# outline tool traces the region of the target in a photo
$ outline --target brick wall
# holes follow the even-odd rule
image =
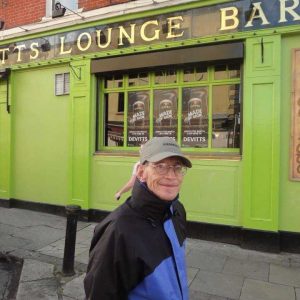
[[[40,21],[43,16],[44,18],[46,9],[45,4],[45,0],[36,0],[32,1],[24,0],[0,0],[0,19],[5,22],[4,29],[8,29],[14,27],[21,26],[27,24],[34,23]]]
[[[0,0],[0,20],[3,20],[5,23],[4,29],[7,29],[15,27],[33,23],[38,22],[45,16],[46,12],[46,0],[35,0],[31,1],[27,0]],[[83,11],[86,11],[108,6],[123,3],[133,1],[131,0],[78,0],[78,4],[79,8],[83,8]]]
[[[79,7],[84,9],[82,10],[86,11],[91,10],[107,6],[123,3],[133,1],[131,0],[79,0]]]

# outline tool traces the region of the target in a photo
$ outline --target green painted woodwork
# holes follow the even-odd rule
[[[264,51],[262,51],[262,42],[261,38],[248,39],[246,42],[247,53],[245,71],[244,114],[243,124],[244,128],[243,139],[244,144],[243,147],[244,169],[243,176],[243,225],[247,228],[274,231],[278,230],[279,177],[279,161],[280,107],[280,59],[280,35],[275,35],[272,37],[265,37],[263,41],[264,45]]]
[[[137,151],[127,149],[122,153],[109,153],[110,149],[104,149],[105,153],[95,154],[96,94],[98,88],[103,88],[90,73],[90,59],[118,55],[124,55],[171,48],[228,41],[245,40],[245,55],[243,81],[243,145],[241,158],[236,151],[232,157],[204,156],[192,150],[189,154],[193,164],[184,181],[180,197],[186,208],[188,219],[193,221],[240,226],[253,229],[273,231],[282,230],[300,232],[300,207],[299,202],[300,182],[289,181],[289,146],[291,119],[291,49],[300,48],[299,39],[299,25],[279,28],[260,30],[206,37],[177,42],[171,42],[148,46],[140,46],[52,60],[13,66],[11,78],[11,114],[6,113],[6,82],[0,82],[0,199],[11,198],[60,205],[77,204],[86,209],[112,210],[124,202],[128,193],[119,201],[114,200],[114,194],[131,176],[133,164],[138,160]],[[113,18],[89,23],[84,26],[121,21],[183,9],[229,1],[199,1],[187,4]],[[64,96],[54,96],[54,74],[70,71],[71,94]],[[82,24],[27,36],[31,38],[81,28]],[[25,39],[22,37],[1,41],[1,44]],[[102,138],[102,127],[98,136]],[[99,105],[97,109],[103,110],[103,106]],[[294,34],[280,36],[289,32]]]
[[[241,200],[241,162],[238,160],[212,160],[194,159],[191,157],[193,168],[189,170],[184,180],[180,198],[187,210],[187,215],[189,220],[220,224],[237,225],[242,225],[240,220]],[[130,193],[123,195],[120,201],[116,201],[113,196],[119,188],[128,181],[131,176],[133,166],[139,157],[129,157],[101,155],[95,155],[92,161],[91,190],[91,199],[90,206],[93,208],[110,211],[126,200]]]
[[[68,72],[68,68],[64,66],[54,68],[34,69],[26,71],[22,71],[14,72],[11,119],[12,117],[12,151],[11,155],[12,159],[11,181],[12,189],[10,198],[53,204],[65,205],[70,197],[69,192],[69,187],[70,167],[69,163],[70,143],[70,96],[54,96],[54,78],[56,73]]]
[[[281,127],[281,141],[280,178],[280,184],[279,225],[279,229],[285,231],[300,232],[300,181],[292,181],[289,179],[290,169],[290,144],[291,122],[292,85],[292,49],[300,49],[300,42],[299,35],[289,35],[282,38],[282,51],[281,55],[282,67],[282,79],[281,84],[282,88],[281,97],[281,117],[280,121]]]
[[[5,79],[0,82],[0,199],[10,199],[10,138],[11,134],[10,125],[10,115],[7,111],[7,84]]]
[[[239,148],[224,148],[218,147],[213,148],[212,144],[213,128],[213,114],[212,101],[218,99],[213,99],[212,92],[213,88],[217,87],[233,85],[240,85],[241,81],[240,76],[231,77],[228,67],[231,62],[224,62],[223,65],[226,65],[225,78],[221,79],[213,79],[216,75],[214,67],[221,64],[216,63],[208,66],[206,71],[207,79],[186,81],[184,79],[184,70],[182,67],[174,68],[170,68],[176,72],[176,82],[155,84],[155,80],[156,72],[152,71],[147,72],[149,83],[139,86],[131,86],[129,83],[129,75],[125,73],[120,77],[109,79],[111,86],[105,87],[105,77],[99,78],[99,108],[98,121],[99,134],[97,150],[101,151],[105,150],[118,151],[126,151],[133,149],[137,150],[139,148],[127,146],[127,135],[128,99],[128,94],[132,91],[145,91],[149,92],[150,109],[149,114],[149,124],[150,122],[149,136],[153,138],[154,126],[154,94],[155,90],[173,90],[177,92],[177,142],[181,147],[182,141],[182,116],[183,97],[182,90],[185,88],[207,88],[208,92],[207,98],[208,118],[208,147],[185,147],[184,150],[195,153],[221,152],[228,153],[236,153],[237,155],[241,152]],[[105,95],[113,94],[116,93],[124,93],[124,111],[122,114],[123,122],[123,130],[124,146],[104,146],[104,126],[105,114],[110,115],[105,110]],[[118,119],[121,115],[115,113],[114,117]],[[118,83],[122,83],[119,88]],[[122,122],[120,119],[115,121]],[[110,74],[108,78],[112,78]]]
[[[72,110],[72,120],[71,131],[72,141],[71,145],[72,151],[72,180],[71,182],[72,196],[69,204],[75,204],[79,205],[84,209],[89,209],[89,173],[90,157],[91,153],[90,148],[90,103],[91,91],[90,64],[89,60],[79,62],[72,62],[71,67],[71,88]]]

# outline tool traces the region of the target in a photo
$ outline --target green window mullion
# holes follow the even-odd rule
[[[212,86],[213,85],[209,84],[208,93],[208,148],[211,152],[212,146]]]
[[[153,136],[153,117],[154,99],[154,91],[153,91],[155,84],[155,72],[151,71],[153,72],[149,72],[149,88],[150,86],[149,95],[150,99],[149,116],[149,138],[152,138]]]
[[[208,79],[209,83],[208,88],[208,150],[211,151],[212,149],[212,100],[213,102],[212,95],[212,83],[214,75],[214,67],[212,66],[208,68]]]
[[[128,92],[126,91],[124,91],[124,147],[127,147],[127,140],[128,130],[127,130],[128,128],[127,123],[128,125],[127,119],[128,121]]]
[[[104,146],[104,134],[105,122],[105,118],[104,113],[105,115],[105,109],[104,92],[104,82],[102,79],[100,82],[100,90],[98,102],[98,114],[99,118],[98,123],[98,141],[97,150]]]
[[[179,86],[178,91],[178,114],[177,112],[178,117],[177,130],[178,143],[181,147],[182,135],[182,88],[183,87]]]
[[[128,91],[126,89],[128,85],[128,75],[124,75],[124,81],[123,85],[125,89],[124,92],[124,119],[123,117],[124,123],[124,147],[127,147],[127,135],[128,127],[127,129],[128,112]]]

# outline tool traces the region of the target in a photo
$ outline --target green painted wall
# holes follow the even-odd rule
[[[11,178],[12,188],[10,198],[64,205],[69,198],[69,190],[70,168],[69,162],[70,144],[70,96],[55,96],[54,91],[55,73],[69,72],[67,67],[50,67],[52,68],[32,69],[25,71],[15,71],[13,77],[12,114],[12,161]]]
[[[250,38],[246,40],[246,53],[244,83],[243,124],[243,158],[244,162],[243,179],[244,194],[243,195],[243,226],[246,228],[274,231],[278,230],[279,175],[279,169],[280,105],[280,58],[281,40],[280,35],[275,35],[271,36]]]
[[[237,225],[241,225],[241,162],[237,161],[192,159],[193,167],[186,175],[180,195],[180,199],[184,204],[186,208],[189,220],[206,222],[220,224]],[[130,194],[123,195],[121,201],[115,201],[114,196],[115,192],[130,178],[132,171],[132,167],[139,157],[116,157],[100,155],[93,157],[92,167],[91,198],[90,207],[105,210],[112,210],[125,200]]]
[[[5,79],[0,82],[0,199],[10,199],[10,137],[11,133],[10,124],[10,115],[7,111],[7,84]]]
[[[292,49],[296,48],[300,49],[300,40],[299,35],[292,35],[288,36],[284,36],[282,40],[282,51],[281,55],[282,69],[282,75],[281,110],[281,138],[280,179],[280,185],[279,226],[280,230],[295,232],[300,232],[300,182],[289,180],[289,176],[290,168],[289,164],[290,154],[290,144],[291,122],[291,105],[292,101],[291,97],[292,85]]]
[[[112,210],[122,203],[129,194],[123,196],[119,202],[114,199],[114,193],[131,177],[132,167],[139,157],[123,155],[95,154],[95,128],[96,94],[97,86],[95,77],[90,75],[90,60],[85,57],[76,57],[66,65],[36,68],[28,64],[21,70],[17,70],[17,65],[11,76],[11,97],[12,111],[10,115],[6,113],[6,83],[0,83],[0,199],[12,198],[60,205],[77,204],[84,208]],[[184,182],[180,197],[186,208],[189,220],[202,222],[240,226],[247,228],[272,231],[283,230],[300,232],[299,207],[300,183],[289,181],[289,146],[291,110],[291,48],[300,47],[299,35],[281,37],[279,33],[267,31],[240,34],[239,38],[245,41],[245,52],[243,82],[243,146],[241,159],[209,159],[192,156],[193,168],[189,170]],[[54,74],[62,72],[70,72],[71,94],[67,96],[54,96]],[[214,36],[202,41],[213,42]],[[224,36],[224,41],[232,37]]]

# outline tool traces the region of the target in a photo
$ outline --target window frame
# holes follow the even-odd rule
[[[54,95],[56,96],[60,96],[69,95],[70,93],[70,72],[64,72],[62,73],[56,73],[54,77]],[[58,93],[57,89],[58,79],[57,81],[58,76],[62,76],[62,89],[61,93]],[[67,79],[69,80],[66,80]]]
[[[132,91],[149,91],[150,95],[150,101],[149,124],[150,122],[149,134],[150,138],[153,137],[154,126],[153,121],[154,91],[159,90],[176,88],[178,92],[177,106],[177,142],[181,147],[182,141],[182,100],[184,88],[191,88],[208,87],[208,147],[182,147],[185,152],[204,154],[222,153],[235,154],[241,154],[242,148],[242,118],[243,114],[242,109],[242,103],[243,99],[242,90],[243,66],[242,60],[230,60],[223,62],[214,62],[207,65],[207,79],[202,81],[184,82],[183,78],[184,74],[185,66],[174,66],[176,72],[177,82],[165,84],[155,84],[155,72],[160,69],[165,69],[165,67],[152,69],[148,70],[148,74],[149,81],[148,85],[140,86],[128,86],[128,80],[130,72],[123,73],[123,83],[122,87],[105,88],[105,77],[108,73],[98,74],[98,91],[96,125],[96,153],[106,152],[104,151],[122,152],[130,150],[138,150],[140,147],[127,146],[127,140],[128,128],[127,124],[128,108],[128,93]],[[240,131],[239,129],[240,139],[239,148],[212,148],[213,121],[212,106],[212,86],[232,85],[239,84],[240,124]],[[111,93],[114,92],[124,92],[124,117],[123,121],[124,126],[123,130],[124,146],[105,146],[105,103],[104,99],[106,93]],[[215,65],[224,64],[228,65],[237,64],[240,66],[240,76],[236,78],[231,78],[216,80],[213,78],[214,74],[213,70]],[[202,67],[203,63],[189,67]],[[137,70],[136,73],[145,73],[145,70]]]

